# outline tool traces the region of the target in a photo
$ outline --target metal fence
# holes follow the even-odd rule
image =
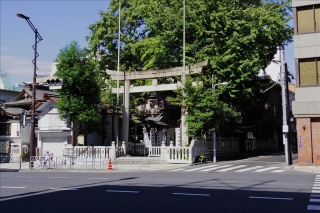
[[[31,162],[33,166],[33,169],[50,169],[73,170],[82,170],[80,169],[89,170],[87,169],[97,170],[106,169],[104,170],[112,169],[116,169],[116,160],[111,158],[106,157],[102,157],[74,156],[69,156],[71,157],[63,156],[50,157],[46,156],[33,156],[35,157],[31,157]]]
[[[17,165],[15,167],[15,169],[17,169],[21,170],[22,160],[22,158],[20,157],[14,157],[6,155],[0,155],[0,163],[4,163],[13,164]],[[0,166],[1,168],[5,166]]]

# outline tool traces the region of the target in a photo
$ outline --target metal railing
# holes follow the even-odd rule
[[[19,165],[15,168],[21,170],[22,162],[22,157],[15,157],[7,155],[0,155],[0,163],[9,163],[9,164],[11,163],[13,164],[14,163]],[[1,167],[2,169],[2,166]]]
[[[51,157],[51,158],[47,156],[34,156],[30,158],[33,165],[33,169],[50,169],[73,170],[80,170],[85,169],[83,170],[91,169],[93,170],[106,169],[106,170],[111,168],[115,169],[116,165],[116,159],[112,159],[107,157],[94,157],[96,156],[90,157],[79,156],[71,157],[61,156]]]

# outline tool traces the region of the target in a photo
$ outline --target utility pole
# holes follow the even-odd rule
[[[290,127],[290,99],[289,95],[288,78],[288,74],[289,74],[287,62],[286,61],[284,62],[285,66],[285,71],[286,87],[286,91],[287,109],[287,116],[288,132],[288,136],[287,140],[288,144],[287,151],[288,149],[288,165],[292,165],[292,139]]]
[[[285,152],[286,164],[289,165],[287,166],[292,165],[292,160],[290,146],[288,138],[289,134],[288,117],[287,89],[287,72],[285,68],[284,55],[284,46],[282,46],[280,47],[281,53],[280,59],[281,61],[281,83],[282,105],[282,116],[283,124],[282,128],[283,136],[283,143],[285,146]]]

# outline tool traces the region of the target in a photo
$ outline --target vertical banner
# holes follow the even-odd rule
[[[175,128],[175,135],[176,143],[175,143],[177,147],[180,147],[180,134],[181,136],[180,132],[180,128]]]
[[[157,135],[156,140],[156,146],[161,146],[161,135],[162,131],[157,131],[156,137]]]
[[[155,143],[155,130],[156,129],[152,128],[150,130],[150,135],[151,145],[153,146],[157,145]]]

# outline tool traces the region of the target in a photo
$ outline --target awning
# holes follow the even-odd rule
[[[148,117],[144,119],[131,119],[131,123],[132,122],[136,124],[153,124],[161,126],[170,126],[165,120],[165,118],[161,115],[154,117]]]
[[[148,117],[144,120],[148,120],[147,121],[155,123],[157,125],[164,126],[168,126],[168,125],[163,116],[161,115],[154,117]]]

